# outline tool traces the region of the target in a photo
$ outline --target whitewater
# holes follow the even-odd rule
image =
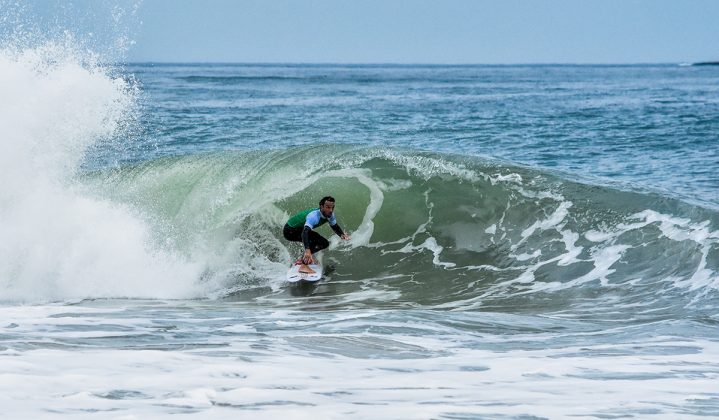
[[[162,64],[106,65],[69,40],[0,50],[0,221],[0,414],[5,418],[401,418],[693,418],[719,415],[719,273],[719,185],[716,177],[719,98],[716,69],[672,66],[391,66]],[[332,269],[318,285],[289,286],[283,280],[286,269],[301,250],[281,237],[281,227],[292,212],[312,206],[327,193],[336,197],[338,221],[353,235],[348,244],[333,238],[324,262]]]

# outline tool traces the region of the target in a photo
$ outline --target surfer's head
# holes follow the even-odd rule
[[[323,216],[327,218],[331,216],[333,212],[335,205],[335,199],[331,196],[325,196],[320,200],[319,205],[319,209]]]

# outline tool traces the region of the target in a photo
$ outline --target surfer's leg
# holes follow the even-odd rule
[[[311,252],[314,254],[328,247],[330,243],[324,237],[313,231],[309,231],[309,239]]]
[[[302,232],[302,229],[293,228],[286,224],[285,225],[283,229],[283,235],[286,240],[294,242],[301,242],[302,240],[301,236]]]

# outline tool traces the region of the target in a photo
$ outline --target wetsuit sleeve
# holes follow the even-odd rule
[[[309,226],[305,225],[303,229],[301,234],[301,238],[303,243],[304,249],[310,249],[309,233],[312,229]]]
[[[344,232],[341,228],[338,223],[333,224],[335,225],[331,225],[331,227],[336,234],[341,237],[344,233]]]

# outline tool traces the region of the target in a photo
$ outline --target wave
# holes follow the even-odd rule
[[[32,302],[93,297],[142,296],[147,297],[188,296],[195,278],[191,263],[176,258],[173,251],[151,245],[152,228],[133,208],[101,198],[90,197],[78,191],[75,177],[88,151],[123,138],[132,122],[135,106],[135,87],[120,77],[115,77],[94,58],[67,40],[63,42],[49,42],[30,48],[0,48],[0,78],[3,82],[0,118],[3,134],[0,138],[3,152],[0,156],[0,284],[0,302]],[[178,291],[172,284],[186,284]]]
[[[668,196],[572,181],[565,176],[478,157],[348,145],[181,156],[154,160],[123,167],[83,172],[82,163],[90,151],[126,137],[136,103],[133,84],[86,59],[67,45],[50,44],[22,50],[0,50],[0,74],[6,82],[3,97],[0,203],[0,302],[25,302],[93,298],[220,298],[249,296],[263,288],[282,294],[285,268],[300,251],[281,237],[281,227],[292,212],[314,205],[325,194],[335,195],[340,225],[352,232],[352,241],[342,244],[334,237],[325,259],[334,268],[327,283],[338,304],[425,307],[448,310],[485,310],[618,317],[714,310],[719,286],[719,213]]]
[[[573,182],[555,174],[475,157],[367,147],[324,145],[280,151],[233,152],[166,158],[119,169],[88,174],[82,179],[86,194],[134,207],[154,226],[155,242],[170,245],[187,260],[204,265],[203,285],[210,296],[236,294],[263,285],[279,286],[286,266],[300,251],[281,237],[281,227],[292,212],[315,205],[320,196],[335,195],[339,223],[353,234],[350,243],[342,243],[334,236],[327,261],[337,269],[329,276],[339,292],[352,294],[372,287],[375,293],[363,301],[369,304],[427,306],[439,309],[469,309],[526,311],[549,310],[556,314],[594,312],[599,304],[609,317],[629,308],[639,313],[706,307],[716,301],[719,284],[719,216],[716,212],[660,195]],[[333,236],[328,227],[322,234]]]

